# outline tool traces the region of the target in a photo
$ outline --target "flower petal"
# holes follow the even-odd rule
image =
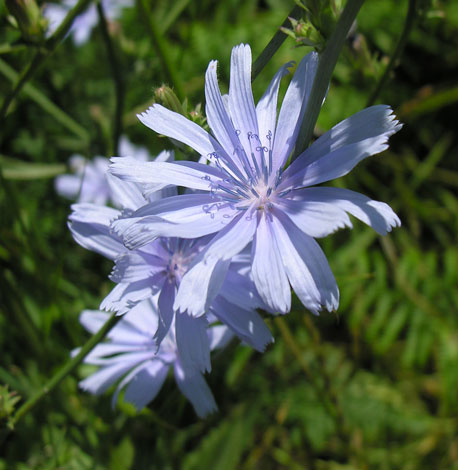
[[[196,318],[184,313],[178,313],[175,318],[176,340],[179,356],[183,367],[186,372],[193,373],[211,371],[210,356],[210,349],[208,336],[206,331],[208,324],[205,317]]]
[[[207,333],[209,337],[210,344],[210,348],[213,352],[213,350],[222,349],[226,347],[229,342],[233,337],[233,333],[231,331],[227,326],[223,325],[216,325],[209,328],[207,328]]]
[[[256,290],[254,283],[247,275],[243,275],[237,272],[233,269],[231,263],[231,269],[229,269],[220,291],[220,295],[233,304],[234,304],[243,309],[248,310],[259,308],[263,308],[264,305]]]
[[[206,114],[209,126],[215,136],[221,144],[225,151],[225,155],[237,164],[239,169],[244,168],[237,156],[241,144],[238,136],[228,114],[227,110],[222,98],[218,84],[216,72],[217,68],[217,61],[211,61],[207,69],[205,80]]]
[[[129,373],[120,383],[112,399],[112,406],[115,406],[119,392],[127,385],[124,395],[124,401],[133,404],[138,412],[154,399],[159,392],[167,376],[169,366],[158,360],[150,360],[145,363],[140,365]]]
[[[346,212],[339,207],[320,200],[319,198],[309,200],[306,197],[298,199],[280,198],[275,205],[287,215],[301,231],[310,236],[315,238],[324,237],[332,233],[341,228],[352,227],[352,224]],[[316,188],[306,188],[306,189],[292,192],[296,194]]]
[[[132,217],[118,219],[112,223],[112,228],[122,237],[125,244],[129,249],[137,248],[150,242],[160,236],[190,238],[195,238],[218,231],[232,219],[237,212],[229,204],[220,202],[210,195],[200,194],[185,194],[164,199],[147,205],[132,214]]]
[[[127,371],[132,368],[137,364],[147,359],[152,355],[148,352],[144,352],[140,353],[136,352],[134,353],[130,353],[120,356],[119,361],[109,366],[102,368],[79,383],[79,385],[82,389],[98,395],[105,391],[123,375]]]
[[[107,172],[105,176],[107,180],[110,190],[111,200],[115,206],[125,209],[135,210],[148,202],[145,199],[140,188],[137,184],[123,180]]]
[[[329,214],[334,214],[336,210],[349,213],[371,227],[381,235],[385,235],[394,227],[402,225],[399,218],[387,204],[379,201],[372,200],[364,195],[347,189],[330,187],[319,187],[315,188],[306,188],[296,192],[299,196],[301,200],[298,204],[306,203],[315,204],[325,204],[323,211]],[[295,221],[287,211],[287,213],[295,223]],[[302,230],[312,236],[307,230]]]
[[[240,131],[239,137],[248,155],[251,153],[248,137],[248,133],[259,135],[256,112],[251,85],[251,65],[252,59],[251,54],[251,50],[249,45],[240,44],[232,49],[231,60],[229,96],[228,103],[231,117],[236,130]]]
[[[174,315],[173,304],[174,304],[176,289],[175,282],[171,282],[167,278],[162,287],[158,302],[158,312],[159,316],[158,327],[154,337],[158,349],[162,341],[169,331]]]
[[[130,283],[123,283],[117,284],[102,302],[99,309],[110,311],[114,311],[121,315],[126,313],[138,303],[152,295],[154,285],[157,289],[157,283],[163,278],[161,274],[158,276]]]
[[[68,226],[76,242],[82,247],[100,254],[110,259],[114,259],[121,254],[127,251],[119,236],[111,232],[110,225],[111,220],[118,216],[119,212],[111,208],[89,204],[76,204],[72,206],[73,211],[69,218],[69,222]]]
[[[272,220],[272,231],[277,242],[288,278],[296,294],[304,305],[316,315],[324,307],[329,311],[337,310],[339,299],[339,291],[334,277],[324,254],[316,241],[297,228],[288,217],[279,210],[275,210]]]
[[[231,258],[241,251],[251,241],[256,229],[256,217],[249,216],[245,211],[234,219],[222,230],[217,234],[207,246],[194,260],[191,266],[182,278],[175,301],[174,309],[178,311],[186,311],[195,317],[204,314],[212,301],[218,293],[225,278]]]
[[[151,338],[144,333],[145,332],[139,330],[136,326],[128,322],[123,318],[115,327],[111,329],[107,335],[108,338],[119,345],[135,345],[140,347]],[[84,310],[80,315],[79,320],[83,327],[89,332],[93,334],[97,333],[110,317],[110,313],[93,310]],[[105,344],[103,343],[98,345],[95,349],[100,346],[106,346],[111,343]]]
[[[109,277],[113,282],[120,283],[129,283],[143,280],[152,277],[162,272],[165,278],[165,270],[166,266],[163,260],[149,254],[137,250],[135,251],[128,252],[116,259],[116,263]]]
[[[402,127],[396,119],[389,107],[384,105],[378,105],[363,110],[338,124],[315,142],[293,162],[283,175],[283,180],[278,189],[283,190],[293,187],[304,187],[314,185],[343,176],[353,169],[360,161],[369,156],[382,152],[388,148],[387,139]]]
[[[282,103],[274,136],[273,149],[273,174],[283,166],[294,148],[302,120],[305,111],[315,75],[318,62],[318,54],[312,52],[303,58],[299,64],[290,83]]]
[[[169,110],[158,104],[155,104],[147,110],[137,116],[142,123],[156,132],[184,143],[197,151],[200,155],[207,156],[214,153],[224,153],[221,147],[215,139],[202,128],[178,113]]]
[[[292,66],[294,62],[289,62],[280,68],[275,75],[266,91],[259,101],[256,107],[256,111],[259,129],[259,137],[263,145],[269,147],[269,140],[268,135],[273,136],[275,131],[277,116],[277,107],[278,93],[281,80],[288,72],[288,68]]]
[[[200,190],[209,191],[216,185],[223,180],[221,172],[216,168],[199,163],[188,161],[166,162],[144,162],[128,157],[111,157],[110,173],[124,180],[142,184],[149,185],[148,192],[160,190],[169,185],[176,185]]]
[[[225,299],[221,296],[217,296],[211,306],[211,310],[214,315],[226,325],[231,328],[240,339],[244,341],[256,350],[263,352],[267,344],[273,342],[273,338],[270,331],[259,314],[252,310],[246,310],[242,309]]]
[[[203,418],[217,410],[217,406],[211,391],[202,375],[198,373],[190,374],[184,370],[179,361],[177,361],[174,368],[174,372],[176,383],[183,394],[192,404],[197,414],[201,418]]]
[[[271,222],[264,213],[259,218],[259,222],[252,248],[252,275],[258,292],[262,299],[273,312],[288,313],[291,307],[291,295],[290,288],[286,274],[283,265],[280,252],[272,232]]]

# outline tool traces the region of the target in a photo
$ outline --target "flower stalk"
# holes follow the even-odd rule
[[[299,133],[294,153],[292,160],[296,159],[309,145],[319,113],[329,85],[332,74],[348,33],[364,1],[365,0],[348,0],[336,26],[334,32],[320,57],[316,74]]]
[[[91,1],[92,0],[79,0],[77,4],[70,11],[54,33],[47,39],[42,47],[38,48],[32,60],[22,71],[19,75],[17,80],[11,91],[6,97],[0,110],[0,123],[4,120],[10,105],[25,85],[32,77],[41,65],[54,50],[59,43],[65,36],[71,27],[75,18],[87,8]]]
[[[24,403],[16,412],[13,417],[9,420],[8,425],[9,429],[13,430],[18,421],[41,401],[46,396],[54,390],[66,376],[73,372],[76,368],[99,342],[100,342],[117,323],[122,317],[114,313],[113,313],[98,332],[93,335],[85,344],[78,353],[53,376],[42,388],[38,393]]]
[[[403,30],[399,39],[396,45],[396,47],[382,76],[378,82],[373,92],[367,102],[366,106],[370,106],[374,104],[382,89],[386,83],[392,71],[403,51],[415,20],[417,5],[417,0],[409,0],[407,13],[404,24]]]

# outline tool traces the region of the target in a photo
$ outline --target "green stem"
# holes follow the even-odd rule
[[[89,133],[79,124],[72,118],[58,107],[39,90],[28,82],[24,87],[24,94],[25,94],[34,101],[44,110],[54,117],[59,122],[70,131],[87,143],[90,138]],[[13,83],[17,82],[18,78],[18,73],[4,61],[0,58],[0,73],[9,79]]]
[[[108,152],[109,154],[118,155],[119,151],[119,140],[122,133],[122,118],[124,102],[124,87],[121,68],[117,59],[113,43],[110,36],[107,25],[106,17],[104,13],[103,7],[101,2],[97,2],[97,9],[100,21],[100,27],[107,51],[108,58],[110,63],[112,73],[115,86],[116,103],[115,110],[113,128],[113,148]]]
[[[147,0],[138,0],[139,9],[142,14],[144,21],[146,21],[153,46],[164,69],[166,75],[180,101],[183,101],[185,97],[183,85],[171,59],[171,55],[168,49],[167,43],[164,37],[161,33],[157,25],[150,8],[150,2]]]
[[[386,68],[375,89],[368,100],[366,106],[369,106],[373,105],[389,77],[391,72],[402,53],[414,23],[416,10],[416,0],[409,0],[407,13],[404,24],[404,28],[393,53]]]
[[[5,44],[1,44],[0,47],[0,54],[6,54],[19,51],[22,50],[27,49],[28,46],[25,44],[12,45],[7,43]]]
[[[347,2],[334,31],[320,58],[316,74],[299,133],[293,158],[293,160],[299,156],[307,147],[313,135],[314,128],[324,100],[332,74],[345,41],[347,35],[364,1],[365,0],[347,0]]]
[[[9,421],[8,426],[12,430],[19,420],[28,412],[38,404],[41,400],[55,389],[64,378],[75,370],[75,369],[84,359],[90,352],[106,335],[116,324],[122,317],[114,313],[113,313],[98,332],[91,337],[74,357],[55,374],[43,387],[37,394],[23,404]]]
[[[270,60],[280,47],[288,36],[279,29],[275,34],[267,45],[255,61],[252,68],[252,80],[253,82],[265,66]],[[297,4],[291,11],[288,16],[282,24],[281,27],[286,27],[290,25],[289,17],[295,17],[301,14],[302,10]]]
[[[4,120],[10,105],[26,83],[34,74],[45,60],[54,50],[57,45],[64,37],[70,28],[74,20],[80,13],[84,11],[92,0],[80,0],[70,11],[54,33],[44,42],[44,47],[37,50],[32,60],[22,71],[8,96],[6,97],[0,110],[0,123]]]

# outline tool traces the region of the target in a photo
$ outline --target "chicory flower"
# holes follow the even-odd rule
[[[218,409],[213,396],[202,374],[197,371],[191,371],[183,366],[175,341],[173,330],[169,330],[158,350],[151,333],[157,329],[159,319],[153,298],[142,302],[126,314],[107,335],[108,341],[99,344],[85,357],[84,363],[100,366],[99,370],[89,376],[80,382],[80,387],[94,394],[102,394],[112,385],[119,382],[111,402],[114,408],[119,394],[124,389],[124,401],[132,403],[139,411],[155,398],[159,392],[171,368],[173,368],[175,380],[180,390],[192,404],[199,417],[204,417]],[[90,333],[95,334],[108,319],[109,314],[105,312],[88,310],[81,313],[80,322]],[[212,350],[223,348],[232,337],[226,326],[211,326],[205,332]]]
[[[157,200],[170,191],[167,187],[150,193],[146,200],[138,184],[120,180],[113,175],[109,175],[112,180],[111,188],[123,210],[91,204],[74,204],[69,219],[69,227],[75,240],[82,246],[115,261],[115,266],[109,278],[117,284],[100,305],[102,310],[117,311],[121,316],[146,299],[157,297],[157,309],[159,320],[154,338],[158,349],[173,324],[183,366],[190,370],[210,371],[210,346],[206,333],[210,319],[218,320],[228,326],[240,339],[259,351],[263,351],[268,343],[273,341],[272,335],[256,309],[264,307],[251,279],[246,273],[247,263],[242,256],[234,257],[232,265],[224,268],[224,277],[220,277],[212,302],[206,310],[206,315],[196,319],[185,312],[175,315],[174,302],[180,291],[182,279],[195,258],[204,250],[210,237],[202,237],[195,239],[186,239],[174,237],[160,237],[138,249],[128,250],[118,235],[111,230],[110,225],[113,220],[124,221],[125,217],[140,207]],[[163,152],[158,158],[164,160],[168,152]],[[168,153],[170,159],[174,156]]]
[[[114,191],[110,188],[112,176],[107,172],[109,164],[109,160],[105,157],[97,156],[91,162],[80,155],[74,155],[69,159],[69,164],[72,174],[66,174],[57,176],[54,181],[56,192],[60,195],[69,199],[77,199],[77,201],[82,203],[86,202],[104,205],[110,200],[114,205],[119,206],[116,196],[112,197]],[[145,161],[149,160],[149,156],[148,152],[145,148],[136,146],[131,143],[127,137],[122,136],[119,145],[119,152],[120,156],[130,156],[138,160]]]
[[[162,236],[191,238],[216,234],[195,259],[183,278],[173,309],[195,316],[203,315],[213,300],[226,273],[231,259],[252,242],[251,258],[252,274],[258,292],[270,309],[283,313],[289,312],[291,304],[291,286],[304,305],[315,314],[324,308],[330,311],[337,309],[339,301],[338,287],[325,256],[315,239],[326,236],[340,228],[352,226],[348,213],[366,223],[383,235],[399,224],[399,219],[388,205],[349,190],[331,187],[311,187],[345,175],[361,160],[387,149],[387,139],[401,127],[388,106],[381,105],[368,108],[344,120],[318,139],[287,167],[287,162],[294,148],[309,97],[319,58],[315,53],[308,54],[299,64],[288,88],[277,118],[277,100],[280,81],[290,64],[281,67],[256,107],[251,88],[251,51],[249,46],[241,44],[232,50],[229,95],[221,97],[216,74],[217,62],[211,61],[207,70],[205,86],[207,120],[213,135],[184,117],[156,104],[138,116],[141,122],[156,132],[185,143],[207,158],[210,164],[187,162],[154,163],[138,162],[131,159],[112,159],[111,173],[128,181],[159,189],[166,183],[201,191],[200,193],[179,195],[148,204],[133,213],[130,220],[115,221],[112,226],[122,237],[127,247],[137,249]]]

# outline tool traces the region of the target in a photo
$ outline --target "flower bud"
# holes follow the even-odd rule
[[[178,98],[171,88],[165,85],[160,86],[162,87],[157,88],[154,92],[154,97],[155,101],[167,108],[171,110],[180,114],[185,115],[183,107]]]
[[[41,10],[35,1],[36,0],[5,0],[6,7],[14,19],[15,26],[19,28],[22,34],[23,38],[27,41],[35,43],[39,43],[43,41],[47,24],[47,20],[42,15]]]

